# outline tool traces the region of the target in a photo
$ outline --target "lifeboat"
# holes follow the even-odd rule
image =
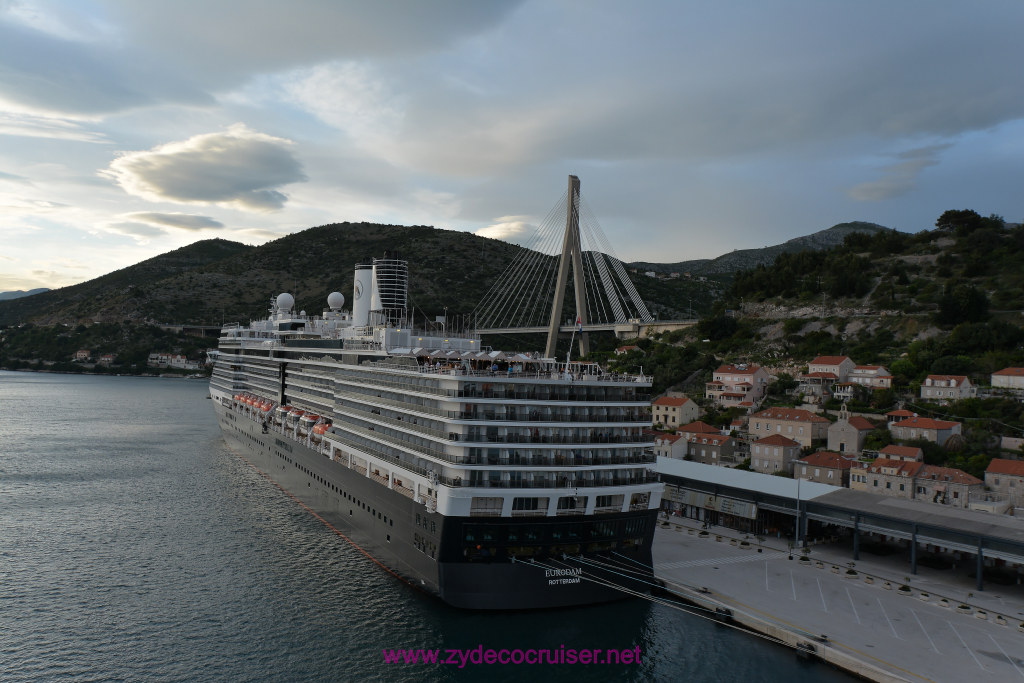
[[[278,406],[273,412],[273,419],[275,423],[280,424],[282,423],[284,418],[292,408],[289,406]]]
[[[310,429],[320,418],[318,415],[310,413],[300,416],[297,427],[299,435],[302,436],[308,433]]]
[[[330,423],[322,422],[312,427],[311,438],[313,441],[319,443],[330,426]]]
[[[268,401],[260,404],[260,410],[265,413],[270,411],[272,407],[272,403]]]

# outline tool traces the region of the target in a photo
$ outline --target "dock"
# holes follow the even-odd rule
[[[673,516],[659,522],[654,544],[654,573],[676,597],[710,610],[717,618],[770,637],[794,649],[798,654],[827,662],[871,681],[925,681],[935,683],[971,681],[1024,681],[1024,586],[990,586],[984,591],[977,591],[969,567],[957,570],[921,568],[911,577],[903,559],[862,553],[859,561],[852,562],[846,545],[822,543],[810,546],[805,554],[785,537],[756,538],[724,527],[704,527],[700,521]]]

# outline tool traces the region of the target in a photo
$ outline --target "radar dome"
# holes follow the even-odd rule
[[[331,310],[340,310],[344,306],[345,300],[344,295],[339,292],[331,292],[327,299],[328,305]]]
[[[294,300],[293,296],[287,293],[278,294],[276,301],[277,309],[280,312],[286,312],[291,310],[294,305]]]

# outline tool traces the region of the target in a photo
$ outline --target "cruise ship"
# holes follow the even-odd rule
[[[352,306],[346,310],[344,295],[332,292],[321,316],[294,310],[293,295],[278,294],[265,319],[223,328],[209,390],[224,435],[231,447],[397,577],[457,607],[471,609],[528,609],[580,605],[620,599],[651,586],[651,545],[663,488],[654,471],[653,443],[644,430],[650,425],[650,379],[609,373],[595,364],[560,362],[529,353],[502,352],[483,346],[478,335],[447,335],[443,320],[431,331],[411,329],[408,320],[408,263],[390,252],[356,266]]]

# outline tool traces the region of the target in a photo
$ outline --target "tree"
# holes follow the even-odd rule
[[[978,213],[972,210],[947,210],[938,218],[935,225],[938,229],[943,230],[955,231],[960,236],[966,235],[983,225],[983,219]]]
[[[939,310],[936,316],[936,322],[941,325],[954,325],[964,322],[982,322],[988,319],[989,302],[985,293],[973,286],[965,284],[959,284],[947,289],[939,301]]]

